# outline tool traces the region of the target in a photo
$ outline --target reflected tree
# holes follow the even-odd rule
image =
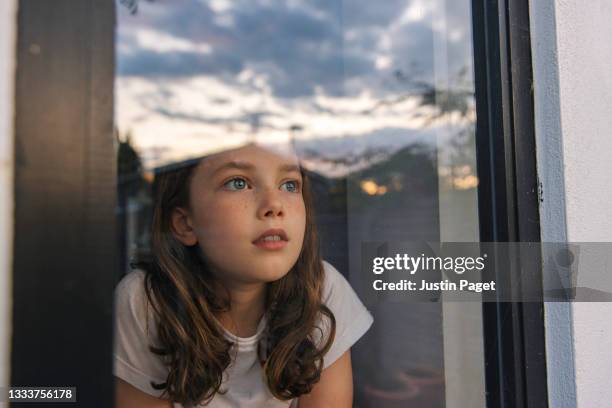
[[[116,211],[118,220],[118,245],[120,266],[124,272],[128,270],[128,266],[131,258],[149,247],[150,236],[148,229],[151,210],[151,183],[146,179],[141,158],[139,154],[132,144],[132,135],[130,129],[123,134],[116,128],[115,133],[115,139],[117,143],[117,207]]]
[[[119,0],[119,4],[123,6],[133,15],[137,13],[138,12],[139,0]],[[152,2],[156,0],[154,0],[145,0],[148,2]]]

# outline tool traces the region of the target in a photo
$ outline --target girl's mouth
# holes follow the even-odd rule
[[[254,242],[255,245],[260,248],[270,250],[275,250],[284,248],[287,244],[287,241],[282,240],[278,239],[278,240],[263,239]],[[278,238],[278,236],[275,237]]]
[[[284,230],[280,229],[270,229],[261,234],[257,239],[253,241],[253,244],[262,249],[275,250],[283,248],[287,245],[288,239],[286,234]]]

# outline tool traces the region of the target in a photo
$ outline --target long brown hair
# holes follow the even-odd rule
[[[154,186],[155,201],[152,228],[152,249],[150,259],[136,264],[146,270],[145,289],[148,300],[153,307],[161,347],[150,346],[151,351],[161,356],[170,370],[165,383],[151,385],[156,389],[164,389],[163,395],[183,404],[209,403],[216,393],[221,393],[222,374],[231,362],[230,351],[232,345],[213,314],[230,309],[227,299],[216,293],[212,274],[208,271],[198,246],[186,247],[172,235],[170,215],[176,207],[188,207],[190,181],[197,163],[157,174]],[[306,210],[306,226],[302,250],[296,263],[284,277],[268,284],[266,296],[267,329],[259,345],[258,352],[268,388],[275,397],[282,400],[288,400],[310,392],[314,384],[319,380],[323,367],[323,357],[331,346],[335,335],[335,319],[333,313],[321,302],[324,275],[313,212],[313,204],[307,176],[302,169],[303,184],[302,193]],[[327,333],[325,338],[315,333]]]

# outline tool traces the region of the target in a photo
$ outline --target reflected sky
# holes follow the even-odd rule
[[[436,138],[448,133],[448,121],[473,120],[470,13],[464,2],[436,0],[337,1],[329,0],[300,1],[252,0],[166,0],[140,1],[136,12],[128,6],[135,2],[125,0],[118,5],[116,102],[116,123],[121,135],[131,132],[131,142],[141,155],[145,168],[150,168],[254,141],[265,143],[288,143],[297,149],[303,160],[329,176],[340,176],[363,166],[360,156],[384,158],[406,145],[418,142],[436,145]],[[469,106],[467,111],[451,107],[443,116],[437,99],[439,83],[452,90]],[[443,61],[436,51],[443,45]]]

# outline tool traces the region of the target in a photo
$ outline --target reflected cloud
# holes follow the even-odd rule
[[[139,2],[137,14],[120,5],[117,43],[116,122],[122,131],[131,130],[135,147],[142,153],[144,167],[149,169],[170,160],[190,157],[256,140],[266,143],[288,143],[304,154],[304,161],[319,164],[337,176],[360,167],[358,157],[366,151],[363,145],[390,153],[417,140],[433,145],[447,132],[444,128],[451,118],[447,111],[460,110],[463,118],[473,117],[471,104],[451,106],[434,85],[434,38],[441,35],[448,40],[449,74],[458,78],[460,72],[469,72],[470,50],[466,53],[466,9],[447,5],[455,15],[444,15],[445,25],[439,22],[438,3],[419,0],[391,0],[380,3],[356,1],[231,1],[223,0],[171,2],[167,0]],[[468,93],[460,96],[469,101],[474,96]],[[156,148],[155,154],[146,151]]]

